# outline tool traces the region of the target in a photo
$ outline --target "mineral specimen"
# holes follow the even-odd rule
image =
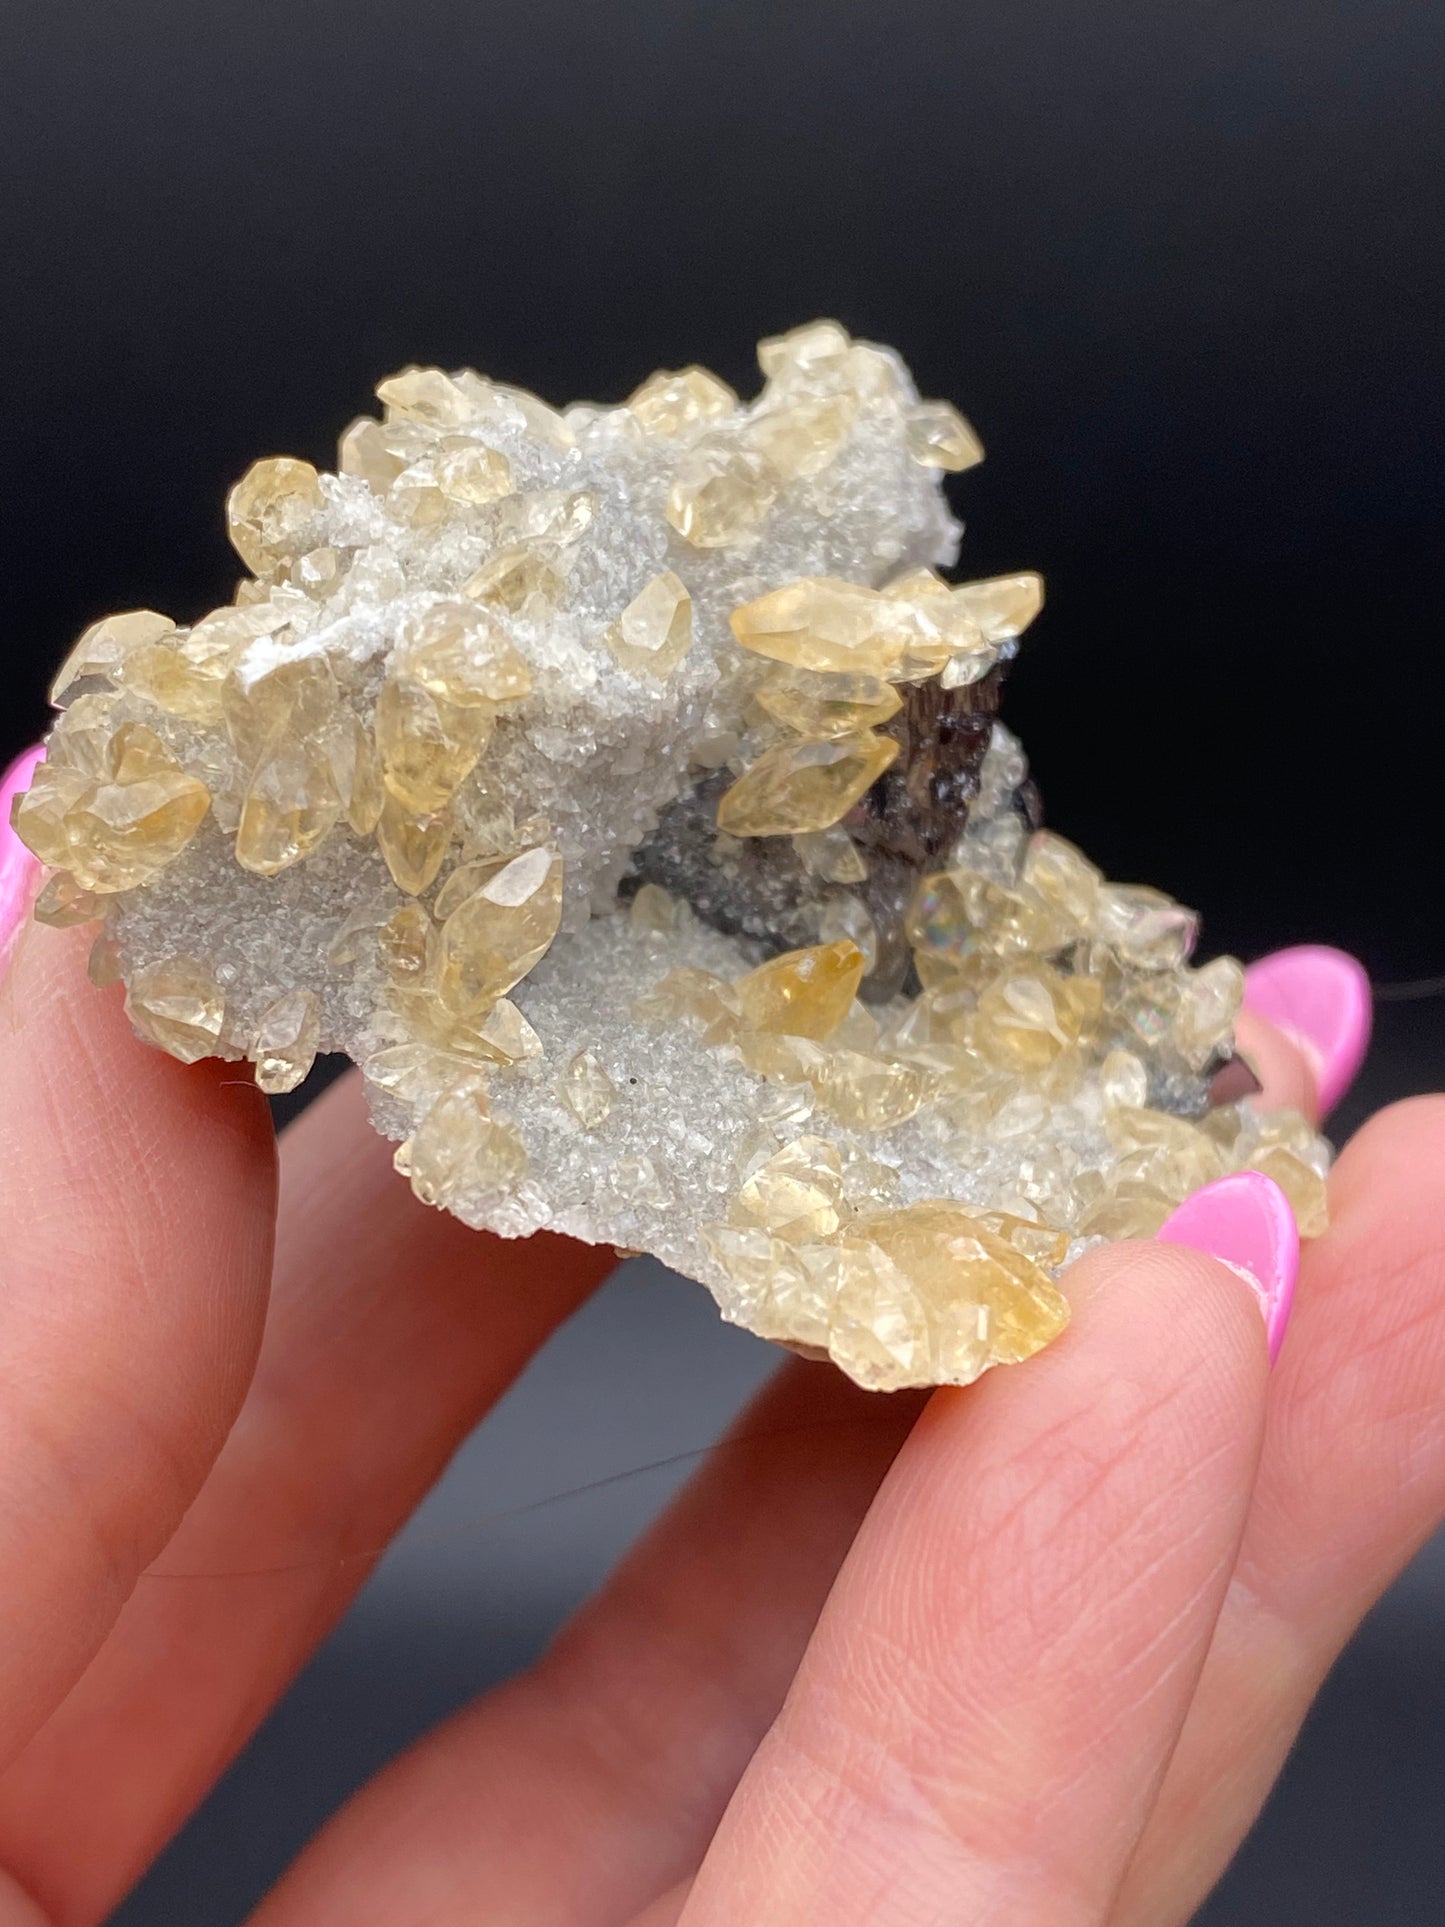
[[[1003,672],[1043,600],[1036,574],[949,583],[958,535],[940,481],[983,457],[973,429],[947,404],[921,401],[898,357],[821,321],[760,345],[763,392],[750,404],[701,367],[652,375],[620,406],[553,407],[474,372],[412,368],[380,384],[383,413],[346,429],[335,476],[288,457],[259,461],[230,494],[228,526],[249,574],[230,603],[187,628],[142,609],[88,628],[54,682],[60,716],[15,826],[52,872],[35,909],[47,922],[99,922],[91,975],[124,985],[135,1028],[175,1057],[248,1059],[264,1091],[295,1089],[318,1051],[344,1051],[360,1065],[376,1121],[419,1197],[509,1237],[541,1228],[653,1253],[709,1286],[726,1316],[882,1388],[967,1380],[1046,1345],[1068,1319],[1058,1274],[1095,1239],[1150,1234],[1186,1192],[1237,1167],[1267,1170],[1289,1194],[1307,1235],[1322,1228],[1328,1149],[1300,1118],[1210,1101],[1230,1053],[1242,973],[1231,959],[1190,967],[1197,920],[1156,890],[1108,883],[1077,849],[1044,829],[1019,746],[996,719]]]

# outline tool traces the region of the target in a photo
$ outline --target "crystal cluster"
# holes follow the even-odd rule
[[[91,976],[123,985],[137,1031],[180,1059],[246,1059],[265,1092],[294,1090],[320,1051],[346,1051],[362,1068],[375,1119],[420,1198],[511,1237],[543,1227],[653,1253],[709,1285],[728,1319],[837,1364],[869,1387],[962,1382],[1040,1349],[1068,1319],[1059,1273],[1093,1240],[1151,1233],[1178,1200],[1213,1177],[1250,1165],[1278,1179],[1308,1235],[1322,1228],[1328,1149],[1301,1119],[1219,1101],[1242,984],[1232,959],[1191,966],[1196,919],[1156,890],[1110,883],[1070,844],[1043,829],[1020,748],[996,718],[1004,670],[1043,600],[1036,574],[951,583],[958,536],[940,481],[983,457],[973,429],[947,404],[920,400],[898,356],[822,321],[760,345],[763,391],[749,404],[702,367],[652,375],[621,405],[564,408],[471,372],[412,368],[380,384],[381,413],[346,428],[334,476],[290,457],[259,461],[230,493],[229,533],[249,572],[231,602],[186,628],[148,610],[115,615],[85,631],[55,680],[59,720],[15,827],[50,870],[35,913],[50,924],[98,923]]]

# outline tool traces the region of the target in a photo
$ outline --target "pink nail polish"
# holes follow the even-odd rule
[[[1254,963],[1246,972],[1245,1006],[1280,1029],[1303,1051],[1314,1073],[1322,1112],[1328,1112],[1343,1095],[1357,1073],[1370,1040],[1372,1005],[1368,975],[1361,964],[1346,952],[1324,946],[1305,945],[1277,952]]]
[[[1221,1260],[1250,1284],[1258,1296],[1265,1319],[1270,1362],[1276,1359],[1292,1307],[1299,1261],[1299,1236],[1293,1212],[1281,1188],[1272,1180],[1259,1172],[1245,1171],[1213,1182],[1187,1198],[1171,1215],[1156,1235],[1160,1241],[1188,1246]]]
[[[13,942],[26,917],[42,866],[20,840],[11,826],[11,811],[13,799],[28,789],[35,768],[44,756],[44,748],[37,747],[21,755],[0,778],[0,967],[2,971]]]

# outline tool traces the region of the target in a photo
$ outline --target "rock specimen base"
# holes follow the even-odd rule
[[[135,1028],[180,1059],[246,1058],[267,1092],[299,1085],[318,1051],[345,1051],[362,1067],[375,1119],[421,1198],[506,1236],[550,1228],[655,1254],[708,1285],[728,1319],[836,1363],[870,1387],[956,1383],[1040,1349],[1067,1321],[1058,1272],[1092,1240],[1151,1233],[1178,1200],[1215,1176],[1251,1164],[1281,1182],[1307,1234],[1321,1229],[1328,1149],[1299,1118],[1210,1102],[1230,1055],[1242,973],[1230,958],[1191,969],[1196,919],[1155,890],[1108,883],[1073,846],[1044,830],[1019,746],[996,719],[1004,670],[1043,597],[1034,574],[948,583],[958,541],[940,479],[981,459],[977,437],[951,406],[920,400],[899,358],[824,321],[760,345],[763,393],[749,405],[700,367],[652,376],[621,406],[564,409],[472,373],[412,368],[380,385],[384,414],[345,431],[336,476],[287,457],[259,461],[230,494],[230,535],[249,570],[232,603],[185,629],[148,610],[110,617],[81,636],[52,692],[62,712],[15,827],[51,871],[35,913],[50,923],[98,922],[92,976],[123,981]]]

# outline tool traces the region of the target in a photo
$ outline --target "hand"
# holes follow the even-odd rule
[[[268,1927],[956,1927],[1169,1927],[1187,1920],[1248,1828],[1327,1669],[1359,1618],[1434,1526],[1445,1504],[1444,1101],[1428,1098],[1382,1113],[1350,1144],[1332,1180],[1333,1228],[1305,1251],[1293,1321],[1272,1377],[1254,1295],[1225,1265],[1178,1246],[1118,1245],[1068,1273],[1075,1322],[1038,1360],[922,1401],[868,1397],[827,1366],[788,1362],[715,1457],[535,1670],[464,1710],[387,1769],[329,1824],[258,1913]],[[611,1256],[545,1236],[508,1246],[417,1205],[367,1124],[354,1076],[333,1087],[284,1135],[278,1160],[264,1103],[233,1066],[183,1067],[133,1041],[118,999],[85,982],[86,933],[26,928],[0,988],[0,1464],[0,1927],[82,1927],[101,1920],[197,1802],[345,1607],[382,1546],[513,1375],[608,1270]],[[1353,1044],[1332,1027],[1342,969],[1293,958],[1254,977],[1257,999],[1299,1035],[1250,1018],[1247,1037],[1275,1103],[1336,1094]],[[0,847],[0,924],[31,886]]]

